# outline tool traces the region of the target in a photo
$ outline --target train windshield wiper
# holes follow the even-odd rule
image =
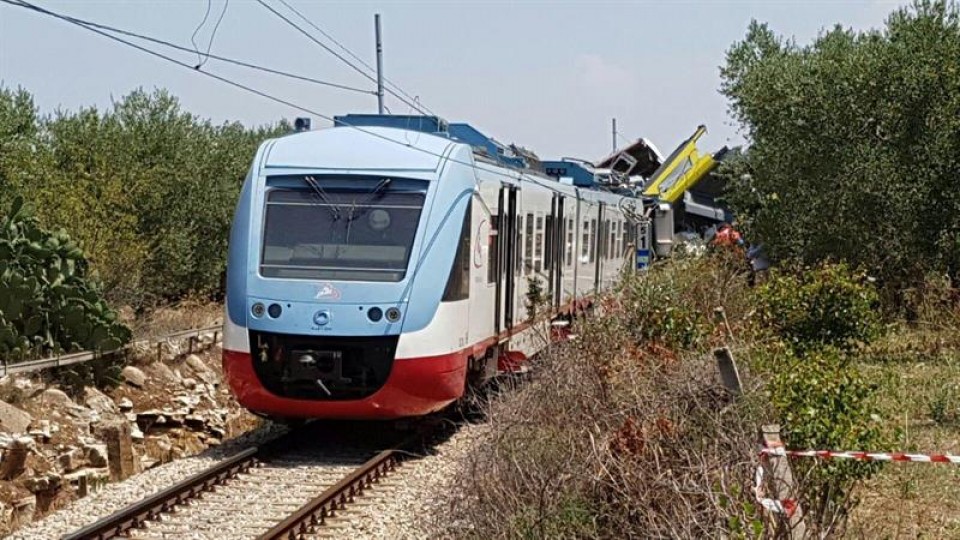
[[[386,189],[392,181],[392,178],[385,178],[374,187],[369,193],[366,199],[360,205],[360,213],[355,212],[358,206],[355,199],[351,206],[350,213],[347,219],[348,221],[352,221],[366,213],[370,208],[370,203],[382,197]]]
[[[325,191],[316,179],[310,176],[305,177],[305,181],[312,190],[315,196],[319,198],[321,202],[328,206],[333,217],[333,221],[338,221],[340,218],[340,208],[333,203]]]

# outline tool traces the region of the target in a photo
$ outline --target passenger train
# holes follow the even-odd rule
[[[550,322],[569,316],[614,282],[624,268],[631,266],[639,225],[624,205],[629,197],[605,190],[582,188],[543,173],[466,124],[448,124],[435,117],[404,117],[348,115],[331,128],[296,133],[262,143],[242,188],[229,241],[223,363],[227,381],[241,404],[259,415],[283,419],[313,418],[386,419],[426,415],[462,397],[469,385],[480,384],[500,371],[515,369],[546,344],[538,335]],[[529,305],[530,293],[540,290],[548,305],[539,316]]]

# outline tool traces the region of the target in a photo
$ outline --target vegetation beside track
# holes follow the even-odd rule
[[[191,296],[220,296],[229,226],[240,188],[258,144],[267,138],[290,131],[286,123],[250,129],[236,123],[217,125],[184,111],[176,98],[161,90],[149,93],[139,89],[119,99],[108,111],[90,107],[74,112],[60,111],[48,116],[40,115],[28,91],[0,88],[0,200],[9,201],[20,195],[35,208],[40,225],[53,230],[63,228],[87,255],[91,274],[101,279],[106,297],[114,306],[129,306],[137,310]]]
[[[952,373],[955,384],[960,355],[960,307],[939,296],[927,296],[908,308],[914,313],[938,313],[936,332],[920,321],[879,320],[880,298],[872,279],[843,265],[821,265],[812,269],[779,270],[761,285],[748,286],[749,274],[736,254],[714,253],[702,258],[677,258],[655,266],[649,273],[628,277],[617,292],[603,298],[596,315],[576,321],[577,340],[554,347],[537,365],[531,380],[487,403],[491,434],[464,463],[452,505],[453,534],[477,538],[762,537],[773,533],[771,516],[759,509],[753,493],[758,428],[765,423],[781,423],[785,443],[792,448],[868,449],[882,451],[957,452],[960,392],[936,377]],[[960,532],[960,514],[936,516],[917,510],[942,497],[939,491],[918,486],[919,479],[941,487],[955,477],[951,466],[792,460],[809,531],[829,537],[869,535],[888,530],[948,536]],[[745,392],[738,398],[721,389],[711,348],[729,345],[740,366]],[[733,337],[713,315],[722,306]],[[936,365],[920,359],[935,353]],[[892,513],[890,500],[901,504]]]
[[[891,13],[882,29],[859,32],[838,26],[823,32],[807,46],[776,34],[766,24],[752,23],[744,40],[731,46],[721,70],[721,91],[729,100],[731,113],[741,126],[750,148],[725,167],[734,187],[728,196],[749,239],[762,242],[771,256],[815,265],[822,260],[843,261],[866,269],[879,280],[883,293],[898,298],[901,291],[922,286],[928,277],[948,275],[956,286],[960,279],[960,190],[956,189],[960,160],[960,5],[952,0],[921,0]]]

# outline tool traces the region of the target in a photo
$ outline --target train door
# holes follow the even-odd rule
[[[551,292],[553,299],[553,306],[555,311],[559,310],[562,302],[563,282],[564,244],[566,237],[566,221],[564,209],[565,197],[557,192],[554,197],[554,203],[552,207],[552,219],[553,227],[547,234],[553,238],[550,244],[551,250],[550,259],[553,265],[550,270],[551,284]]]
[[[498,284],[497,321],[503,320],[503,329],[509,330],[514,324],[516,278],[516,270],[519,266],[518,251],[518,238],[519,234],[518,223],[518,187],[511,185],[504,185],[501,189],[501,198],[505,199],[506,204],[500,216],[500,221],[504,226],[498,242],[500,253],[501,270]]]
[[[503,246],[505,242],[505,234],[509,239],[508,223],[505,203],[507,187],[502,185],[498,191],[497,214],[492,219],[491,235],[493,239],[491,268],[489,270],[492,274],[492,280],[495,285],[494,312],[494,335],[499,336],[503,328],[503,291],[504,287],[503,272],[504,267],[503,254]]]
[[[600,202],[598,205],[598,211],[596,224],[593,228],[594,234],[591,240],[595,243],[591,250],[596,253],[594,272],[594,294],[598,296],[601,286],[601,278],[602,262],[604,258],[605,244],[604,236],[602,235],[604,219],[604,203]]]

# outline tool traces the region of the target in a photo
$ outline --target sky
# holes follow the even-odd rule
[[[729,47],[744,36],[751,18],[768,23],[774,31],[804,44],[835,24],[860,29],[882,26],[887,15],[903,3],[892,0],[830,1],[746,1],[496,2],[428,1],[337,2],[313,0],[284,0],[369,64],[375,65],[374,13],[382,14],[385,77],[448,121],[465,121],[499,140],[531,148],[542,158],[577,157],[595,160],[611,152],[611,119],[616,117],[621,143],[645,136],[666,154],[703,123],[708,127],[700,148],[711,150],[744,142],[728,112],[726,99],[719,94],[719,68]],[[0,86],[28,89],[42,113],[92,106],[104,108],[136,88],[165,88],[178,97],[186,110],[217,123],[234,120],[252,126],[311,115],[314,128],[331,125],[328,120],[256,96],[58,20],[0,2]],[[192,49],[191,36],[203,51],[212,40],[211,53],[372,91],[375,85],[253,0],[30,0],[47,9],[167,40]],[[341,90],[277,77],[209,60],[201,69],[234,80],[326,116],[377,112],[376,95]],[[335,50],[341,50],[304,23],[277,0],[264,0]],[[411,114],[414,108],[388,95],[385,103],[394,114]],[[199,61],[197,53],[170,53],[193,66]],[[225,14],[214,36],[213,28],[225,6]]]

